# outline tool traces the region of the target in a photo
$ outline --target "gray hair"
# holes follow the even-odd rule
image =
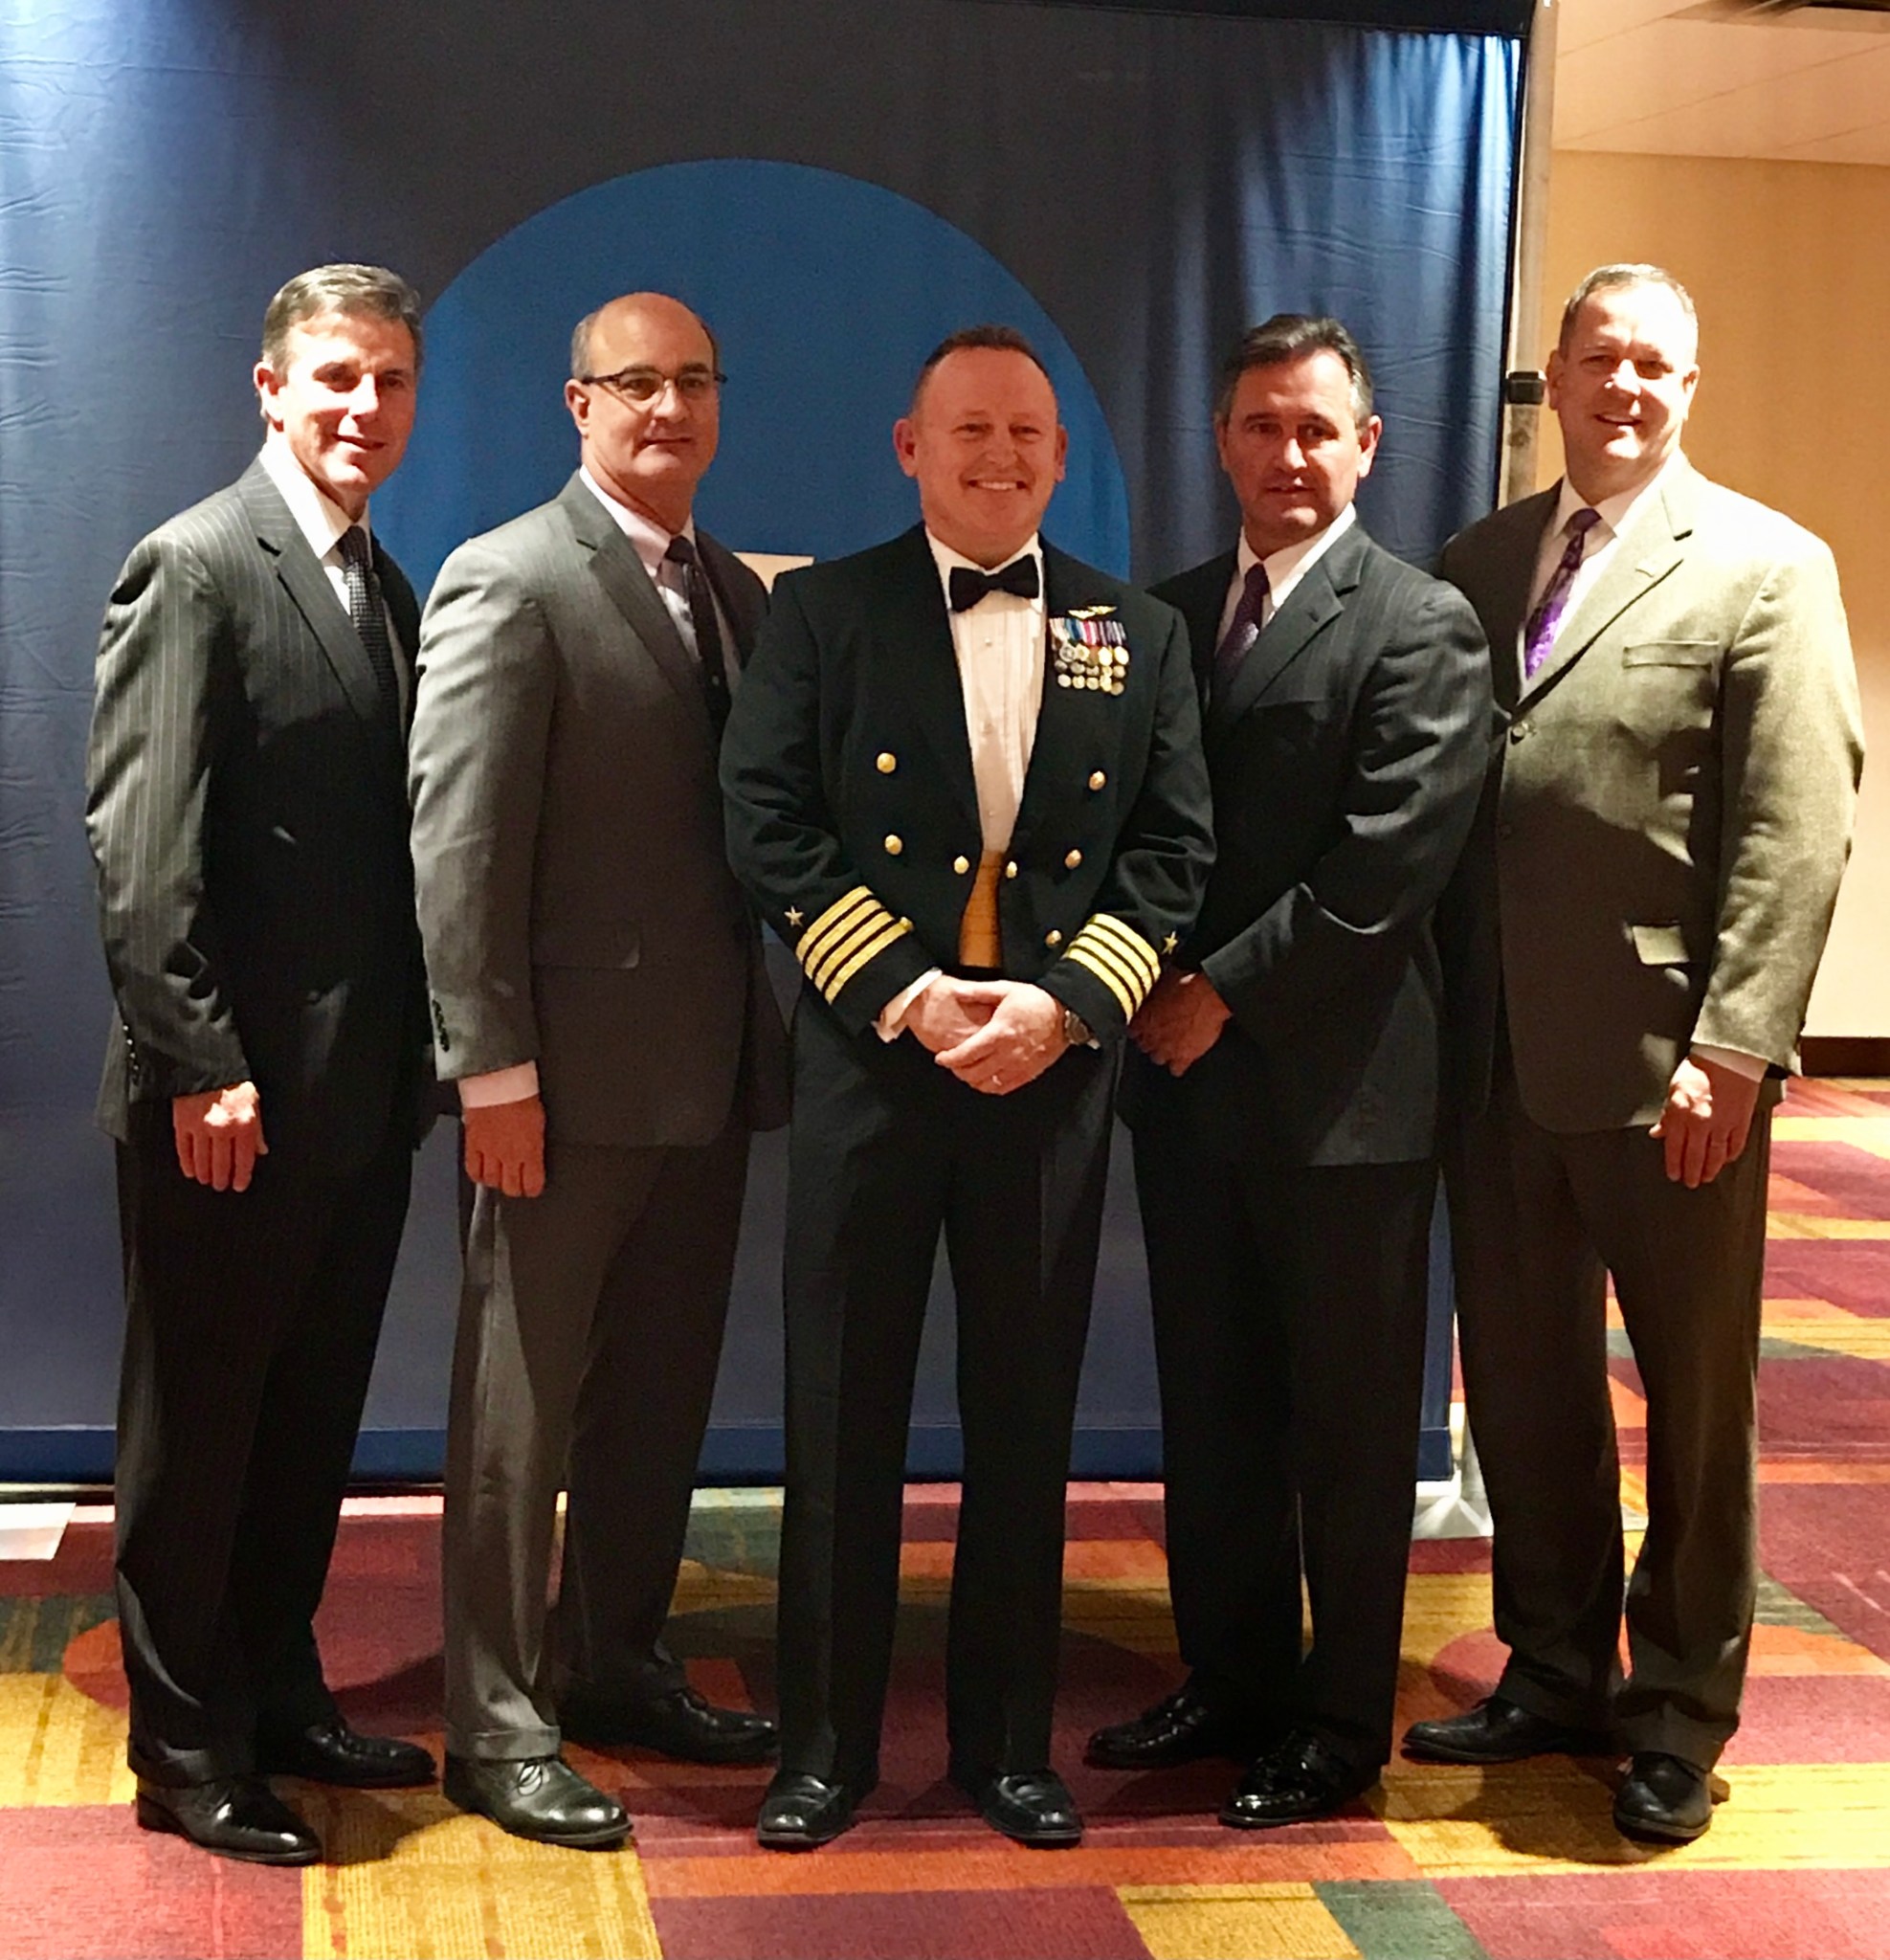
[[[1566,351],[1577,317],[1583,304],[1594,294],[1641,285],[1659,285],[1672,292],[1698,338],[1698,316],[1693,299],[1681,282],[1672,274],[1658,265],[1639,262],[1619,262],[1602,265],[1589,272],[1578,283],[1564,306],[1558,333],[1558,348]]]
[[[1350,383],[1351,407],[1355,424],[1362,429],[1371,417],[1373,408],[1373,383],[1367,357],[1347,328],[1335,317],[1282,312],[1247,330],[1234,344],[1223,362],[1213,412],[1214,422],[1225,427],[1231,414],[1234,397],[1241,376],[1253,369],[1282,365],[1321,351],[1332,352],[1344,365]]]
[[[298,275],[282,286],[266,308],[261,338],[261,362],[278,373],[286,364],[288,336],[292,327],[325,313],[366,316],[405,324],[412,338],[416,371],[422,359],[423,342],[420,301],[412,287],[397,274],[379,266],[345,262],[322,265]]]

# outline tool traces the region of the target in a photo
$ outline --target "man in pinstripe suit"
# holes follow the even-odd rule
[[[380,268],[334,264],[297,277],[270,303],[255,380],[267,433],[261,455],[237,482],[166,523],[135,547],[110,598],[99,652],[86,821],[99,873],[102,934],[118,1009],[100,1098],[100,1121],[116,1141],[128,1314],[119,1422],[117,1582],[140,1822],[247,1861],[300,1865],[321,1857],[319,1838],[261,1780],[272,1771],[358,1787],[420,1784],[434,1772],[424,1749],[350,1729],[325,1685],[312,1630],[407,1207],[412,1150],[425,1125],[425,1009],[407,833],[403,749],[418,610],[406,579],[367,532],[367,498],[398,465],[412,425],[420,355],[418,301],[403,280]]]

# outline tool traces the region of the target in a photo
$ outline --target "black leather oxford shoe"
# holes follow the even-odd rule
[[[139,1778],[135,1805],[136,1822],[145,1829],[180,1835],[206,1851],[228,1859],[271,1865],[311,1865],[322,1858],[322,1845],[315,1832],[273,1793],[259,1775],[245,1775],[182,1788],[169,1788]]]
[[[1615,1753],[1602,1733],[1559,1723],[1531,1712],[1497,1694],[1457,1716],[1415,1722],[1408,1728],[1402,1742],[1405,1753],[1423,1760],[1478,1765],[1505,1763],[1549,1753],[1581,1755]]]
[[[573,1692],[560,1705],[560,1723],[566,1735],[591,1747],[636,1746],[680,1760],[704,1764],[735,1765],[764,1763],[775,1753],[777,1739],[774,1724],[759,1714],[713,1705],[693,1688],[684,1685],[659,1697],[634,1701]]]
[[[1700,1838],[1711,1825],[1714,1797],[1710,1774],[1679,1758],[1660,1752],[1636,1752],[1613,1803],[1613,1819],[1618,1832],[1631,1838],[1657,1843],[1685,1843]]]
[[[1256,1752],[1259,1737],[1208,1707],[1190,1681],[1131,1720],[1099,1728],[1088,1738],[1084,1758],[1091,1766],[1123,1771],[1151,1771],[1215,1757],[1243,1762]]]
[[[1218,1814],[1221,1823],[1236,1829],[1267,1828],[1320,1818],[1336,1813],[1377,1781],[1377,1771],[1360,1769],[1336,1753],[1318,1737],[1302,1731],[1293,1734],[1256,1760]]]
[[[805,1772],[781,1771],[773,1777],[761,1807],[756,1829],[757,1841],[765,1848],[791,1851],[811,1850],[838,1837],[852,1825],[856,1805],[872,1791],[873,1783],[858,1787]]]
[[[325,1784],[358,1789],[420,1787],[433,1783],[436,1772],[434,1759],[424,1748],[401,1739],[367,1735],[354,1730],[338,1715],[295,1732],[259,1732],[256,1747],[258,1771],[266,1775],[292,1775]]]
[[[970,1798],[987,1823],[1012,1840],[1033,1848],[1065,1848],[1079,1844],[1083,1834],[1082,1819],[1072,1795],[1060,1778],[1048,1768],[1026,1771],[980,1772],[953,1767],[950,1779]]]
[[[630,1833],[630,1820],[622,1806],[556,1756],[510,1760],[467,1758],[448,1755],[443,1781],[444,1793],[460,1808],[486,1816],[511,1834],[526,1839],[579,1849],[605,1849],[620,1844]]]

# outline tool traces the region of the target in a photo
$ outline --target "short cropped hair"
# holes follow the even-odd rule
[[[1618,262],[1599,266],[1586,275],[1573,290],[1563,308],[1558,335],[1558,347],[1566,352],[1577,315],[1585,301],[1597,293],[1642,285],[1660,285],[1673,293],[1698,337],[1698,316],[1693,299],[1681,282],[1672,274],[1658,265],[1639,262]]]
[[[981,323],[957,330],[941,342],[923,361],[914,385],[910,403],[915,410],[929,376],[946,357],[958,351],[975,349],[1009,351],[1021,354],[1036,366],[1047,381],[1051,381],[1049,370],[1032,344],[1020,330],[1003,323]]]
[[[403,323],[412,336],[416,371],[423,356],[421,307],[416,291],[402,278],[385,267],[345,262],[323,265],[300,274],[283,285],[269,303],[264,316],[260,354],[262,364],[279,372],[286,363],[288,335],[294,326],[324,313],[364,316]]]
[[[595,324],[602,312],[616,301],[612,301],[591,310],[577,323],[571,334],[569,376],[573,379],[583,379],[590,373],[591,353],[590,343]],[[712,367],[719,369],[721,366],[719,341],[707,320],[679,301],[696,320],[709,342]]]
[[[1319,351],[1329,351],[1342,362],[1349,379],[1354,423],[1362,429],[1373,412],[1373,383],[1367,357],[1347,328],[1334,317],[1280,312],[1248,330],[1233,345],[1222,365],[1214,409],[1214,421],[1224,427],[1231,414],[1234,397],[1241,376],[1253,369],[1297,361]]]

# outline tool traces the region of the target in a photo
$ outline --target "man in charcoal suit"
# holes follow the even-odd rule
[[[380,268],[331,264],[293,278],[269,304],[255,381],[268,432],[260,457],[235,484],[171,520],[135,547],[113,591],[99,652],[87,815],[117,1013],[100,1100],[100,1121],[116,1141],[128,1314],[119,1422],[117,1583],[140,1821],[234,1859],[295,1865],[320,1858],[317,1837],[260,1779],[276,1771],[357,1787],[420,1784],[434,1773],[425,1750],[349,1728],[324,1683],[313,1630],[405,1213],[426,1101],[425,1009],[404,795],[405,732],[418,614],[410,586],[368,530],[367,499],[399,463],[412,425],[420,355],[419,301],[402,279]]]
[[[1461,1715],[1413,1725],[1406,1748],[1419,1757],[1477,1763],[1617,1746],[1634,1759],[1613,1805],[1619,1830],[1658,1843],[1695,1838],[1711,1824],[1713,1767],[1737,1724],[1756,1593],[1755,1401],[1770,1117],[1800,1032],[1848,848],[1860,749],[1857,689],[1834,567],[1827,547],[1781,515],[1701,478],[1679,447],[1699,375],[1696,312],[1682,286],[1657,267],[1616,264],[1589,275],[1566,306],[1547,378],[1568,461],[1564,482],[1477,523],[1448,546],[1440,568],[1479,610],[1508,725],[1462,865],[1438,914],[1452,1012],[1451,1117],[1446,1152],[1466,1394],[1493,1509],[1495,1626],[1511,1652],[1493,1697]],[[1626,1596],[1630,1673],[1619,1668],[1624,1561],[1603,1306],[1611,1274],[1647,1402],[1647,1532]]]
[[[785,1036],[764,968],[758,926],[725,863],[716,761],[723,723],[766,603],[759,579],[692,523],[693,495],[717,448],[721,376],[711,333],[686,305],[656,293],[617,299],[578,324],[565,395],[580,438],[580,467],[556,499],[455,551],[440,571],[423,627],[411,773],[418,895],[440,1076],[458,1082],[473,1203],[449,1422],[444,1552],[448,1794],[523,1838],[587,1847],[622,1840],[626,1813],[561,1759],[561,1738],[645,1746],[700,1762],[756,1762],[772,1751],[769,1722],[705,1703],[662,1642],[720,1353],[752,1130],[785,1121]],[[558,1604],[545,1613],[558,1493],[569,1494]]]
[[[1220,1753],[1250,1766],[1220,1815],[1236,1828],[1278,1825],[1326,1815],[1369,1787],[1390,1751],[1425,1343],[1428,1228],[1435,1191],[1441,981],[1429,922],[1471,824],[1494,729],[1485,648],[1474,612],[1456,592],[1383,551],[1355,520],[1352,496],[1375,458],[1380,431],[1364,354],[1337,320],[1282,314],[1244,335],[1225,362],[1214,420],[1218,452],[1243,513],[1239,546],[1155,589],[1188,619],[1201,688],[1218,852],[1199,923],[1134,1021],[1123,1107],[1134,1132],[1163,1400],[1169,1578],[1187,1682],[1151,1709],[1091,1738],[1093,1762],[1145,1770]],[[1301,1570],[1311,1609],[1312,1643],[1301,1657]]]

